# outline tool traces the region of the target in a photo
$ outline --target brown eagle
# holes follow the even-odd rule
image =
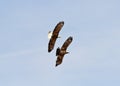
[[[48,52],[51,52],[53,49],[57,38],[61,38],[59,37],[59,33],[64,24],[64,21],[62,21],[58,23],[55,27],[55,28],[51,34],[51,31],[49,31],[48,36],[48,38],[50,38],[48,45]]]
[[[68,38],[64,43],[61,48],[60,50],[59,46],[56,51],[57,60],[56,61],[56,66],[60,65],[62,62],[64,55],[70,53],[66,51],[68,46],[69,46],[73,39],[74,38],[70,36],[69,38],[68,36]]]

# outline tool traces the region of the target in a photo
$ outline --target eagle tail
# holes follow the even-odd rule
[[[61,36],[56,37],[59,38],[61,38]]]
[[[67,54],[69,54],[69,52],[64,53]]]

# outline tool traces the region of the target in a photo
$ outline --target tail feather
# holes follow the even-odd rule
[[[67,54],[69,54],[69,52],[64,53]]]
[[[58,38],[61,38],[61,36],[58,36]]]

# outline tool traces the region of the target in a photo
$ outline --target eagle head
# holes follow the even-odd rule
[[[50,30],[48,33],[48,38],[49,40],[52,36],[52,32]]]

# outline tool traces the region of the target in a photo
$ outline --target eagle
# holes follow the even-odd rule
[[[57,38],[61,38],[59,37],[59,33],[64,24],[64,21],[62,21],[58,23],[55,27],[52,33],[50,30],[48,33],[48,38],[50,39],[48,45],[48,52],[51,52],[53,49]]]
[[[67,49],[68,47],[71,43],[73,39],[74,38],[70,36],[70,37],[67,38],[67,39],[64,43],[60,49],[59,46],[56,50],[56,54],[57,58],[56,62],[56,66],[60,65],[62,62],[64,55],[70,53],[66,51],[68,50]]]

